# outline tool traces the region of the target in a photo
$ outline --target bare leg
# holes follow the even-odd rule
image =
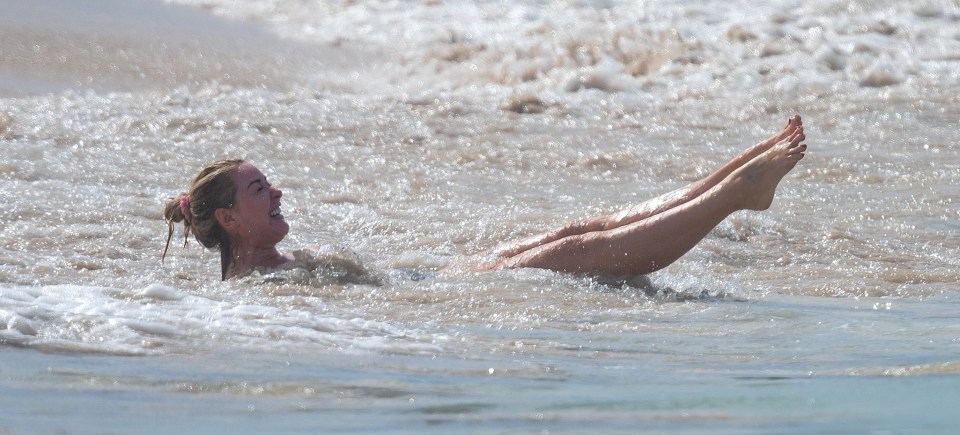
[[[736,169],[701,195],[655,215],[612,229],[572,235],[526,250],[484,269],[531,267],[578,273],[606,273],[616,275],[636,275],[650,273],[671,264],[695,246],[718,224],[733,212],[744,209],[765,210],[771,204],[778,184],[803,156],[806,146],[799,143],[805,138],[799,127],[787,138],[777,142]]]
[[[566,237],[598,231],[610,230],[642,220],[664,212],[694,199],[705,193],[726,178],[733,172],[777,143],[793,135],[798,129],[802,129],[802,120],[798,114],[789,119],[786,127],[767,139],[749,148],[709,175],[685,187],[658,197],[617,213],[570,224],[549,232],[536,235],[495,249],[492,253],[504,259]]]

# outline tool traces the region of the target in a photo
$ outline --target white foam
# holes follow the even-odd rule
[[[174,288],[158,284],[151,284],[142,290],[141,295],[142,296],[159,300],[179,300],[184,297]]]
[[[321,344],[330,349],[369,349],[393,352],[434,352],[439,349],[421,334],[396,328],[388,324],[360,318],[343,318],[320,314],[313,310],[287,306],[286,299],[266,297],[252,303],[244,296],[216,293],[221,299],[187,295],[180,290],[162,284],[151,284],[141,291],[89,286],[5,287],[0,289],[0,337],[7,343],[60,352],[91,352],[115,354],[148,354],[180,349],[193,345],[204,347],[217,343],[256,346],[260,349],[280,348],[305,344]]]
[[[223,15],[263,21],[287,37],[321,43],[352,41],[370,45],[395,56],[397,64],[384,72],[397,71],[391,80],[409,92],[475,90],[478,85],[507,92],[522,89],[540,92],[589,88],[615,92],[651,87],[662,90],[683,90],[673,94],[682,98],[725,98],[732,94],[804,94],[810,84],[835,83],[831,91],[910,85],[909,79],[937,67],[923,59],[960,51],[954,32],[958,7],[945,0],[916,4],[892,0],[871,2],[869,7],[838,0],[751,2],[697,2],[673,1],[638,4],[632,1],[589,2],[559,1],[546,3],[456,2],[451,3],[357,2],[318,5],[289,0],[240,2],[205,0],[201,3]],[[786,87],[779,79],[814,65],[825,65],[805,80]],[[875,64],[852,60],[851,56],[890,60]],[[198,0],[176,0],[188,4],[198,4]],[[757,77],[757,70],[771,71]]]

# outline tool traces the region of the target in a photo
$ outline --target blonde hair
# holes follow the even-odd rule
[[[175,223],[184,222],[184,246],[186,246],[190,233],[207,249],[219,249],[221,256],[222,279],[225,279],[227,271],[232,261],[232,255],[229,237],[216,219],[215,210],[222,208],[229,208],[233,206],[237,189],[235,178],[238,168],[245,160],[232,159],[215,162],[203,168],[193,180],[188,191],[168,200],[164,207],[164,217],[168,225],[168,237],[161,261],[165,258],[173,233]]]

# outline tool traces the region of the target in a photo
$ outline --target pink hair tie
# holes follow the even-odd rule
[[[190,224],[191,218],[188,195],[184,194],[185,195],[181,195],[179,202],[179,207],[182,214],[187,224]]]

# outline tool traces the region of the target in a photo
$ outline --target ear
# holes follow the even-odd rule
[[[214,211],[214,217],[222,227],[227,230],[232,229],[239,223],[238,221],[230,209],[220,208]]]

